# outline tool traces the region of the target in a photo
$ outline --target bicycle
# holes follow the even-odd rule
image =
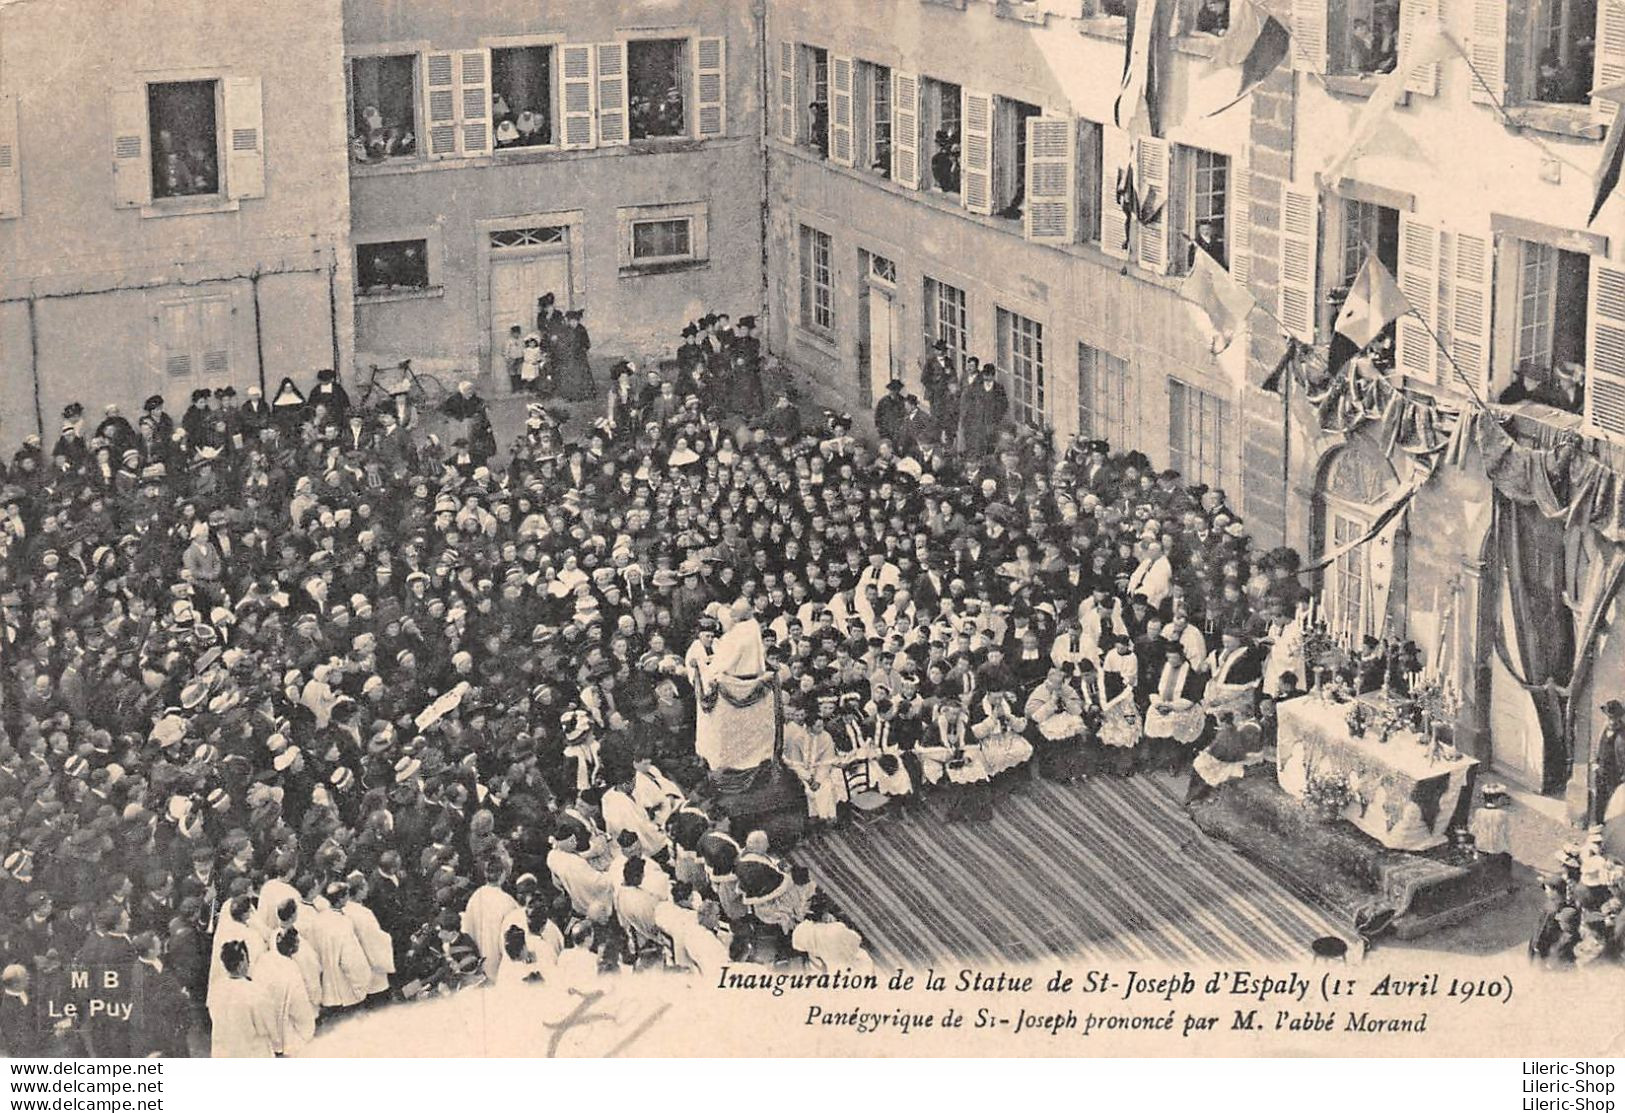
[[[377,364],[370,365],[368,376],[358,389],[359,404],[364,408],[378,404],[400,392],[403,385],[409,402],[413,409],[419,413],[437,410],[451,392],[433,373],[415,371],[409,358],[400,361],[393,370],[398,374],[387,383],[379,381],[382,370]]]

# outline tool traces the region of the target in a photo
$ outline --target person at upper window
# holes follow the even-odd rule
[[[1197,32],[1222,35],[1228,28],[1229,0],[1204,0],[1197,16]]]
[[[1189,245],[1187,255],[1187,269],[1195,265],[1197,250],[1205,251],[1223,266],[1225,261],[1223,236],[1213,222],[1204,220],[1197,223],[1194,236]]]
[[[1348,65],[1350,72],[1359,74],[1373,72],[1374,44],[1370,23],[1367,19],[1357,17],[1352,20],[1349,36]]]
[[[809,107],[812,145],[826,158],[829,152],[829,128],[828,105],[822,101],[812,101]]]
[[[1397,62],[1398,48],[1398,16],[1397,5],[1389,7],[1379,7],[1374,11],[1375,27],[1372,43],[1371,66],[1367,72],[1380,73],[1392,72]]]
[[[960,188],[960,150],[956,135],[948,129],[942,129],[935,134],[936,150],[931,160],[932,179],[938,189],[947,193],[957,193]]]

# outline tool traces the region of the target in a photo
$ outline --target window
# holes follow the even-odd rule
[[[489,245],[494,248],[514,248],[550,245],[565,242],[566,230],[563,226],[541,226],[499,230],[489,233]]]
[[[1525,76],[1530,99],[1538,102],[1587,104],[1593,80],[1597,27],[1597,0],[1535,0],[1529,7],[1529,32],[1528,71]]]
[[[1038,106],[997,96],[995,102],[993,165],[995,190],[993,208],[995,215],[1008,220],[1022,220],[1026,201],[1027,145],[1027,119],[1043,114]]]
[[[231,332],[232,306],[230,294],[165,299],[157,304],[153,318],[155,330],[154,349],[159,369],[175,387],[223,383],[231,373]]]
[[[1130,433],[1131,408],[1128,401],[1130,385],[1129,366],[1125,359],[1081,343],[1078,347],[1078,432],[1083,437],[1108,441],[1115,451],[1124,451],[1134,447]]]
[[[920,96],[922,133],[931,137],[929,174],[925,177],[929,188],[938,192],[958,197],[961,191],[961,87],[954,84],[927,78],[921,80]]]
[[[1511,239],[1511,246],[1516,264],[1511,342],[1513,384],[1502,393],[1501,400],[1511,402],[1530,399],[1579,413],[1583,403],[1590,261],[1587,256],[1531,240]]]
[[[163,199],[215,195],[221,192],[220,157],[217,106],[217,81],[154,82],[146,88],[152,158],[152,198]]]
[[[617,213],[620,236],[619,264],[623,273],[657,271],[690,266],[705,262],[708,257],[708,206],[703,202],[622,208]]]
[[[554,145],[553,107],[555,100],[553,47],[544,45],[491,49],[492,124],[496,149],[501,150]]]
[[[351,157],[357,163],[370,163],[417,156],[417,86],[418,58],[414,55],[353,58],[350,63],[352,115],[351,124]]]
[[[1181,251],[1189,267],[1197,250],[1206,250],[1222,266],[1228,266],[1228,253],[1230,160],[1228,156],[1196,148],[1189,148],[1190,194],[1191,201],[1188,211],[1188,227],[1183,230],[1188,240],[1187,250]]]
[[[800,228],[800,286],[801,322],[803,327],[819,333],[830,334],[834,330],[832,242],[828,234],[807,226]]]
[[[1400,38],[1400,0],[1347,0],[1343,3],[1328,5],[1328,68],[1331,73],[1350,75],[1377,75],[1391,72],[1397,62]]]
[[[802,94],[802,103],[796,107],[805,122],[805,130],[798,128],[798,136],[802,145],[818,151],[821,156],[827,158],[830,150],[830,94],[829,53],[826,49],[802,44],[798,49],[798,64],[797,88]]]
[[[969,355],[969,340],[967,298],[964,290],[928,277],[924,284],[924,314],[925,334],[928,348],[940,340],[946,344],[948,357],[956,370],[962,373]]]
[[[684,91],[687,86],[685,57],[687,52],[687,40],[653,39],[632,41],[627,44],[628,101],[630,137],[635,140],[685,136],[688,131]]]
[[[426,239],[406,239],[358,244],[356,248],[356,285],[359,294],[366,296],[427,289],[431,288],[429,248]]]
[[[1367,256],[1375,254],[1392,275],[1398,272],[1398,211],[1376,203],[1345,198],[1341,202],[1341,234],[1342,246],[1341,265],[1337,285],[1345,290],[1352,285]]]
[[[690,257],[691,251],[691,221],[684,219],[635,222],[632,226],[632,257],[638,262],[665,261]]]
[[[1230,459],[1231,429],[1230,404],[1217,396],[1204,392],[1175,379],[1169,379],[1170,412],[1169,433],[1170,466],[1181,474],[1186,483],[1200,483],[1219,488],[1226,486],[1234,462]]]
[[[1046,419],[1044,345],[1042,324],[1001,308],[998,312],[998,363],[1007,371],[1013,417],[1031,428],[1042,428]]]
[[[861,167],[883,176],[890,175],[892,130],[891,71],[889,67],[865,63],[858,63],[859,96],[864,106],[862,117],[866,125],[866,132],[860,139]]]
[[[1201,0],[1196,15],[1196,32],[1222,36],[1228,28],[1229,0]]]
[[[1364,546],[1356,546],[1336,559],[1329,578],[1330,605],[1327,609],[1328,626],[1338,634],[1358,639],[1366,633],[1365,616],[1364,566],[1366,557]],[[1363,520],[1331,511],[1330,547],[1333,551],[1358,540],[1369,528]]]
[[[868,262],[868,273],[871,278],[890,285],[895,285],[897,280],[897,269],[894,261],[886,257],[864,252]]]

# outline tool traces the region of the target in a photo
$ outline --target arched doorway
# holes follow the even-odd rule
[[[1377,449],[1363,440],[1353,440],[1332,454],[1325,465],[1317,488],[1315,546],[1318,559],[1339,553],[1321,573],[1320,595],[1322,609],[1330,631],[1356,645],[1364,635],[1382,637],[1386,631],[1390,599],[1396,583],[1396,570],[1403,560],[1404,538],[1400,530],[1387,531],[1363,545],[1354,544],[1370,532],[1399,479],[1393,468]]]

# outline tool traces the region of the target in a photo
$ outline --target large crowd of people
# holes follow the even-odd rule
[[[529,402],[523,431],[500,453],[485,404],[467,382],[434,414],[416,414],[401,391],[363,410],[329,371],[309,390],[199,391],[177,421],[155,395],[133,425],[111,405],[91,430],[75,405],[50,452],[30,436],[5,470],[0,531],[4,736],[0,741],[0,1037],[9,1053],[186,1054],[209,1031],[217,1054],[295,1053],[319,1020],[382,1001],[547,976],[558,963],[683,965],[709,974],[728,961],[861,967],[862,939],[763,831],[730,829],[694,745],[715,640],[737,621],[755,622],[783,704],[781,764],[801,781],[812,823],[883,820],[939,793],[953,818],[974,822],[1031,781],[1190,768],[1193,797],[1244,773],[1271,739],[1271,698],[1291,694],[1302,671],[1296,553],[1254,547],[1224,495],[1094,440],[1058,447],[1010,422],[996,367],[954,365],[940,348],[921,372],[927,404],[894,382],[874,412],[878,442],[860,439],[848,414],[810,418],[781,390],[768,406],[753,322],[711,314],[685,328],[675,359],[655,369],[616,364],[602,415],[566,422],[541,399]],[[128,967],[144,1004],[129,1021],[45,1017],[46,992],[71,965]]]

